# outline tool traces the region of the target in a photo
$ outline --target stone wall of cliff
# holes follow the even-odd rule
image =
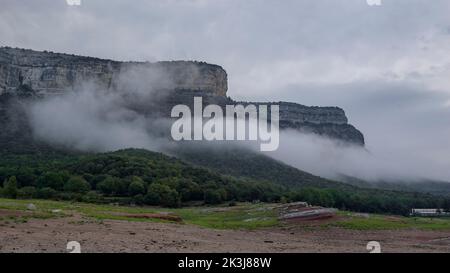
[[[41,97],[63,94],[83,83],[92,82],[97,86],[108,89],[123,89],[136,88],[151,89],[155,91],[166,92],[165,103],[158,103],[151,108],[164,113],[170,113],[171,106],[180,103],[191,105],[193,96],[204,96],[204,103],[213,103],[221,105],[238,103],[227,97],[227,74],[222,67],[201,62],[176,61],[170,62],[145,63],[139,62],[122,62],[64,54],[1,47],[0,52],[0,97],[4,96],[28,97],[32,96]],[[314,133],[357,144],[364,145],[364,137],[356,128],[349,124],[344,111],[337,107],[311,107],[289,102],[279,102],[280,108],[280,127],[285,129],[289,128]],[[140,105],[135,108],[145,110],[145,105]],[[140,82],[139,88],[134,82]],[[147,102],[136,102],[144,104]]]
[[[119,84],[124,75],[136,75],[142,74],[143,77],[153,75],[157,89],[163,83],[165,88],[176,90],[197,90],[217,96],[225,96],[227,91],[227,74],[220,66],[197,62],[176,61],[170,62],[145,63],[139,62],[121,62],[64,54],[59,54],[20,49],[7,48],[3,47],[0,51],[0,94],[13,94],[31,92],[37,95],[45,95],[62,93],[80,83],[90,81],[94,82],[102,87],[109,88]],[[150,79],[143,79],[148,80],[151,85]]]

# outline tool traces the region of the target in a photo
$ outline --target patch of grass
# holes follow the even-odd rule
[[[183,219],[187,223],[209,228],[220,229],[255,229],[276,226],[278,223],[277,214],[276,210],[272,209],[268,204],[239,204],[238,206],[232,207],[217,207],[195,208],[180,209],[178,213]]]
[[[254,229],[274,226],[278,224],[277,213],[270,204],[260,204],[240,203],[233,207],[225,206],[197,207],[173,209],[154,207],[136,207],[80,203],[76,203],[61,201],[37,200],[22,200],[0,199],[0,209],[19,210],[27,210],[27,205],[31,203],[35,204],[37,208],[35,213],[49,213],[52,215],[51,211],[55,209],[60,209],[64,213],[61,215],[67,215],[67,213],[76,212],[88,217],[100,220],[116,220],[146,222],[168,222],[167,220],[157,219],[128,218],[125,214],[143,214],[170,213],[182,217],[183,223],[196,225],[207,228],[222,229]]]
[[[36,205],[37,209],[36,211],[50,211],[54,209],[59,209],[66,210],[73,206],[71,202],[66,202],[46,200],[34,200],[12,199],[8,199],[0,198],[0,209],[16,210],[27,211],[27,205],[31,203]]]
[[[22,200],[0,199],[0,209],[23,211],[27,211],[27,205],[31,203],[35,204],[37,209],[29,215],[9,218],[14,221],[18,218],[37,218],[44,219],[69,216],[73,213],[78,213],[84,216],[98,220],[116,220],[142,222],[169,222],[161,219],[147,219],[126,217],[126,214],[144,214],[169,213],[180,216],[184,223],[208,228],[221,229],[256,229],[276,226],[280,224],[277,218],[277,210],[270,204],[262,203],[258,204],[240,203],[233,207],[225,206],[207,206],[171,209],[156,207],[138,207],[107,205],[44,200]],[[431,218],[409,217],[368,214],[361,214],[339,210],[338,215],[343,219],[314,228],[338,227],[357,230],[384,230],[407,229],[436,230],[450,230],[450,218]],[[50,212],[56,209],[63,211],[57,214]]]
[[[162,219],[153,219],[131,218],[119,214],[141,214],[168,213],[182,217],[183,223],[197,225],[202,227],[220,229],[253,229],[273,226],[278,224],[277,213],[266,205],[240,204],[234,207],[200,207],[173,209],[154,207],[132,207],[101,205],[87,205],[83,204],[77,210],[87,216],[93,217],[97,219],[103,219],[148,222],[170,222]]]
[[[340,216],[345,216],[345,219],[331,224],[328,224],[332,226],[336,226],[348,229],[363,230],[384,230],[407,229],[436,230],[450,230],[450,218],[432,218],[412,217],[392,216],[368,214],[363,216],[349,212],[340,212]]]
[[[410,218],[410,220],[411,224],[419,229],[432,230],[450,230],[450,218]]]

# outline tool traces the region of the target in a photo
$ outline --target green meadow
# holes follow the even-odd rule
[[[0,224],[6,221],[25,222],[31,219],[46,219],[78,215],[84,218],[97,221],[114,220],[149,222],[162,222],[176,224],[187,224],[216,229],[254,229],[290,225],[295,225],[292,223],[286,223],[278,220],[278,204],[258,203],[238,203],[234,206],[223,205],[219,206],[204,206],[180,208],[147,207],[133,206],[104,205],[63,201],[35,200],[0,199]],[[407,229],[434,230],[450,230],[450,218],[426,218],[395,216],[374,214],[361,214],[343,211],[339,211],[336,220],[312,227],[304,224],[305,228],[340,228],[356,230],[384,230]],[[152,218],[140,218],[130,217],[137,215],[168,215],[178,217],[180,221],[174,221]],[[27,209],[28,204],[35,204],[36,210]],[[303,227],[302,223],[295,224]]]

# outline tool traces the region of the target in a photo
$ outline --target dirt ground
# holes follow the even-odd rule
[[[78,216],[53,219],[32,219],[24,223],[3,223],[0,227],[0,252],[67,252],[66,247],[68,241],[78,241],[81,245],[81,252],[368,252],[365,247],[369,241],[380,241],[382,252],[450,252],[450,232],[434,231],[408,230],[378,231],[362,231],[348,230],[335,227],[329,228],[305,227],[297,223],[291,223],[284,226],[251,231],[245,230],[220,230],[208,229],[190,225],[162,223],[117,221],[113,220],[103,221],[96,221]]]

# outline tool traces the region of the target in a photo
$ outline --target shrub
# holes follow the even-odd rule
[[[17,180],[18,184],[18,187],[22,188],[24,187],[31,186],[36,187],[37,177],[30,169],[21,169],[16,175]]]
[[[62,190],[64,186],[64,180],[65,176],[62,174],[54,172],[48,172],[39,177],[37,184],[38,188],[44,188],[48,187],[58,191],[58,190]]]
[[[164,199],[162,201],[162,205],[168,207],[177,208],[175,207],[180,207],[181,203],[180,197],[177,191],[173,189],[170,189],[166,194],[164,197]]]
[[[72,176],[64,185],[64,191],[68,192],[79,193],[85,193],[89,191],[90,189],[90,185],[84,178],[77,176]]]
[[[115,177],[109,176],[107,176],[104,180],[97,184],[97,190],[98,190],[103,193],[109,195],[116,195],[123,194],[127,189],[126,184],[121,181],[121,179]]]
[[[99,202],[102,198],[97,192],[93,191],[89,191],[89,192],[85,194],[82,196],[82,200],[83,202],[94,203]]]
[[[203,200],[204,194],[202,188],[196,183],[186,179],[184,179],[179,183],[179,187],[177,189],[181,196],[182,201],[201,200]]]
[[[88,179],[88,182],[90,182],[91,186],[91,188],[95,190],[96,188],[97,190],[97,185],[104,180],[110,176],[102,174],[100,175],[95,175],[90,181]]]
[[[28,187],[24,187],[18,190],[17,195],[18,198],[23,199],[31,199],[35,197],[36,197],[36,188],[31,186],[26,186]]]
[[[57,193],[57,191],[49,187],[43,187],[45,188],[38,189],[36,193],[36,197],[42,199],[51,199],[55,197]]]
[[[134,196],[140,194],[144,194],[145,192],[145,185],[142,179],[138,177],[134,176],[136,177],[133,177],[132,181],[129,186],[128,188],[128,192],[130,196]]]
[[[8,198],[16,198],[17,196],[17,181],[15,176],[13,176],[8,179],[8,180],[4,182],[3,195]]]
[[[143,205],[144,203],[144,195],[142,194],[138,194],[136,195],[132,198],[132,202],[137,205]]]
[[[56,195],[56,199],[60,200],[69,201],[80,201],[82,200],[82,196],[84,196],[79,193],[71,192],[57,192]]]
[[[218,204],[222,202],[222,197],[221,192],[217,190],[213,190],[209,189],[204,192],[204,202],[207,204]]]
[[[160,205],[161,203],[161,198],[159,194],[155,192],[151,191],[149,191],[144,197],[144,203],[150,205]]]
[[[144,203],[151,205],[160,205],[168,207],[179,207],[181,202],[180,197],[178,193],[175,189],[172,189],[168,186],[157,183],[154,183],[149,186],[148,191],[144,199]]]
[[[94,175],[88,173],[84,173],[82,176],[82,178],[86,180],[90,185],[90,188],[93,188],[93,182],[92,182],[94,179]]]

